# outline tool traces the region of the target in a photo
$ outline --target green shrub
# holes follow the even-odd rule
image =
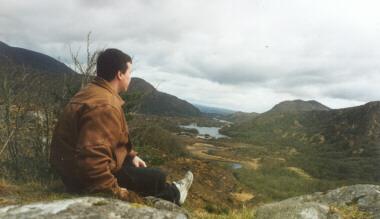
[[[216,213],[217,211],[213,206],[212,204],[208,204],[205,206],[205,210],[209,213]]]
[[[158,149],[147,145],[145,145],[141,147],[138,146],[133,149],[139,152],[139,155],[143,160],[151,165],[160,165],[164,163],[164,158],[160,157]]]
[[[261,164],[260,168],[254,171],[243,168],[234,171],[234,175],[239,181],[245,184],[252,189],[258,192],[263,196],[262,201],[280,200],[300,195],[313,193],[319,191],[326,191],[330,189],[336,188],[348,182],[341,181],[335,181],[315,179],[306,178],[297,174],[296,172],[286,169],[282,164],[273,164],[269,161]]]
[[[197,129],[193,128],[181,128],[181,131],[191,133],[196,135],[200,133],[199,132]]]
[[[38,156],[22,156],[16,161],[10,159],[6,159],[0,163],[0,177],[9,181],[18,182],[45,181],[53,179],[57,179],[59,178],[52,168],[49,162],[46,161],[44,157]]]
[[[132,141],[135,147],[148,146],[166,154],[170,156],[187,156],[188,154],[184,144],[177,137],[161,127],[157,125],[153,125],[146,123],[141,122],[143,121],[134,121],[139,125],[131,131]]]

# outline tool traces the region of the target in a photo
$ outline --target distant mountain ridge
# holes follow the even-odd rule
[[[330,108],[314,100],[305,101],[298,99],[299,100],[287,101],[283,101],[277,104],[270,110],[264,113],[278,113],[282,112],[299,111],[307,111],[320,110],[325,111],[330,110]]]
[[[0,65],[12,64],[26,66],[24,67],[35,69],[40,71],[44,71],[56,74],[65,73],[72,74],[76,73],[73,70],[63,63],[51,57],[41,53],[21,48],[16,47],[12,47],[0,41]]]
[[[127,92],[132,93],[139,93],[143,92],[148,94],[143,98],[143,104],[138,112],[158,115],[169,116],[191,116],[198,117],[203,115],[201,111],[186,101],[180,99],[175,96],[165,93],[159,91],[154,88],[151,84],[140,78],[132,78],[131,83],[129,87]]]
[[[63,83],[63,75],[67,74],[73,76],[71,86],[79,90],[81,83],[81,75],[77,73],[61,62],[49,56],[22,48],[12,47],[0,41],[0,68],[5,69],[4,71],[11,66],[23,69],[23,66],[29,70],[31,74],[38,73],[43,75],[44,84],[53,90],[62,85],[57,83]],[[201,111],[193,106],[189,103],[172,95],[157,91],[153,86],[144,80],[139,78],[132,78],[128,91],[129,93],[138,92],[148,92],[149,94],[143,98],[144,103],[142,105],[139,112],[159,115],[172,116],[201,116],[203,115]]]
[[[206,106],[198,104],[192,104],[197,108],[201,111],[201,112],[212,115],[222,115],[231,114],[235,112],[237,111],[235,111],[223,108],[219,108],[215,107]]]
[[[220,117],[221,119],[232,122],[248,122],[248,121],[253,119],[260,115],[260,114],[255,112],[249,113],[241,112],[239,111],[232,114],[228,115],[227,115]]]

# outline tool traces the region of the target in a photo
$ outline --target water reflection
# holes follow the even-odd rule
[[[238,169],[243,167],[243,164],[235,162],[228,161],[214,160],[205,159],[205,160],[210,161],[214,161],[219,162],[228,163],[232,165],[232,169]]]
[[[218,131],[222,128],[220,127],[201,127],[191,124],[193,125],[185,125],[187,126],[182,125],[179,127],[190,129],[197,129],[199,133],[198,138],[207,138],[206,136],[208,135],[215,138],[231,138],[225,135],[219,134],[219,132]]]
[[[243,164],[234,162],[230,162],[232,163],[232,168],[234,169],[238,169],[243,167]]]
[[[204,146],[204,149],[213,150],[219,150],[219,148],[210,147]]]

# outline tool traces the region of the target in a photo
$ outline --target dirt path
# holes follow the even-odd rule
[[[301,169],[296,167],[286,167],[286,169],[296,172],[297,174],[308,179],[309,179],[313,178]]]
[[[188,145],[187,148],[191,153],[199,158],[211,160],[221,161],[238,162],[231,159],[229,159],[219,156],[207,154],[205,153],[209,151],[209,149],[206,149],[203,147],[216,148],[221,151],[222,151],[226,150],[223,148],[217,147],[213,145],[204,143],[196,143],[192,145]]]
[[[211,149],[207,149],[204,147],[214,148],[220,151],[224,151],[227,149],[224,147],[218,147],[211,144],[203,143],[195,143],[192,145],[187,145],[187,149],[190,150],[188,151],[197,157],[203,159],[219,161],[227,162],[231,162],[243,164],[243,168],[256,169],[258,168],[260,160],[260,158],[254,159],[255,158],[250,158],[250,160],[240,161],[242,160],[235,160],[215,155],[206,154],[208,153],[206,152],[213,150]]]

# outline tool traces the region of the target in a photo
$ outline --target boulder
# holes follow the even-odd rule
[[[338,212],[336,212],[329,207],[332,206],[357,206],[360,210],[365,212],[374,218],[380,219],[380,186],[376,185],[353,185],[329,191],[325,193],[319,192],[310,195],[306,195],[295,197],[278,202],[271,203],[258,207],[256,210],[255,218],[328,218],[326,219],[335,218],[341,218]]]
[[[366,185],[358,184],[360,185],[356,185],[344,187],[329,191],[326,193],[319,193],[313,196],[314,200],[320,203],[326,203],[332,205],[338,206],[351,205],[357,204],[357,202],[361,199],[365,197],[372,196],[378,196],[380,192],[380,186],[376,185]]]
[[[305,203],[287,200],[287,201],[278,202],[269,204],[259,207],[256,211],[255,218],[270,218],[274,219],[291,218],[309,218],[318,219],[337,218],[341,218],[337,215],[329,215],[329,211],[330,211],[329,207],[324,205],[313,202],[307,202]]]
[[[26,113],[26,117],[30,120],[35,121],[40,121],[45,122],[47,119],[47,117],[45,113],[41,111],[37,111],[39,110],[35,111],[29,111]]]
[[[0,208],[0,218],[8,219],[39,218],[47,218],[51,219],[58,218],[79,218],[77,219],[86,218],[174,218],[183,219],[188,217],[185,214],[178,212],[158,209],[142,205],[126,202],[116,199],[96,197],[83,197],[79,198],[48,202],[42,202],[23,205],[13,205]]]
[[[174,203],[151,196],[147,196],[149,197],[144,197],[144,200],[148,205],[158,209],[167,210],[171,212],[176,212],[181,213],[187,216],[187,217],[191,217],[191,215],[189,212],[175,204]]]

